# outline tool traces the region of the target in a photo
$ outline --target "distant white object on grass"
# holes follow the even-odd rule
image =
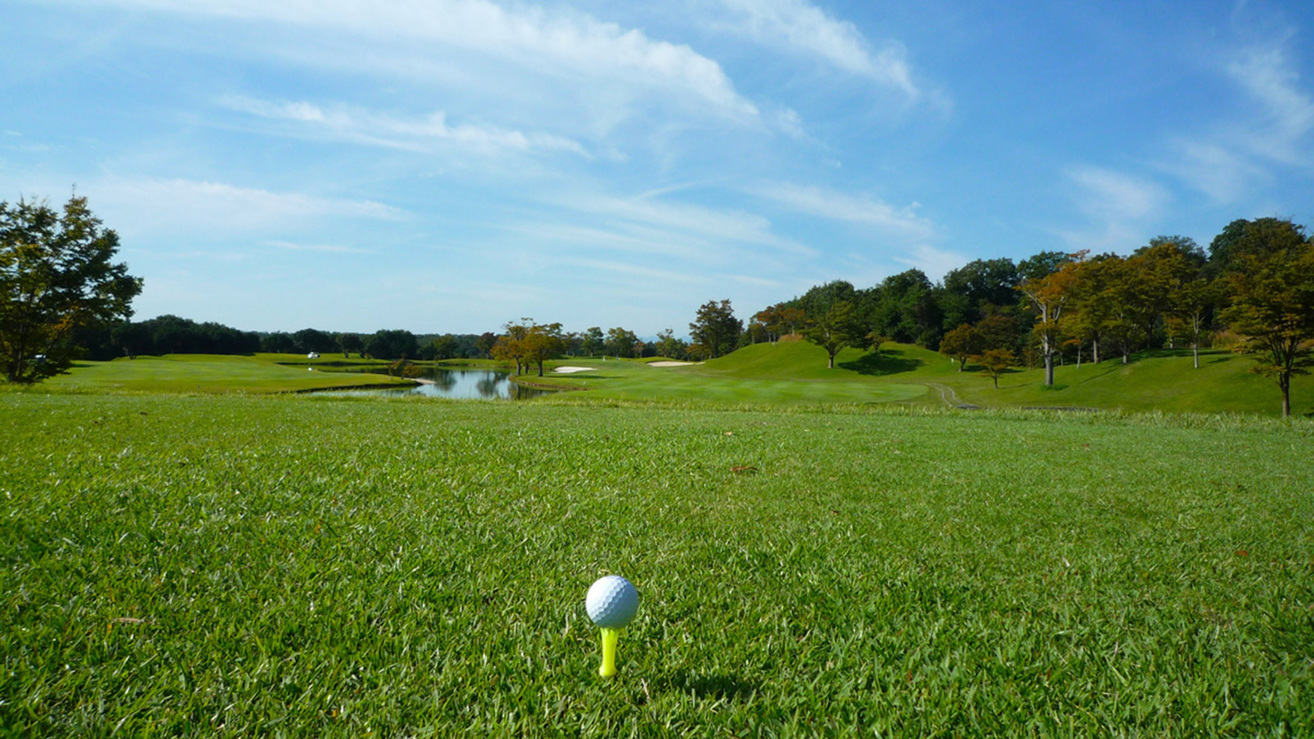
[[[308,359],[316,359],[320,358],[320,355],[316,352],[310,352],[307,356]]]

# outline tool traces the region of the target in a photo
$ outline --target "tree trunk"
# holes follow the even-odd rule
[[[1199,361],[1198,342],[1194,342],[1192,345],[1194,365],[1194,369],[1199,369]]]
[[[1053,387],[1054,383],[1054,369],[1053,354],[1050,352],[1045,352],[1044,359],[1046,378],[1045,385]]]
[[[1290,374],[1286,372],[1279,375],[1279,383],[1282,393],[1282,414],[1285,419],[1291,417],[1290,392]]]
[[[1082,350],[1082,344],[1078,343],[1077,347],[1076,356],[1076,368],[1079,370],[1081,366]]]
[[[1100,362],[1099,353],[1099,342],[1098,338],[1092,340],[1093,354],[1092,361],[1097,364]]]
[[[829,360],[829,369],[834,369],[834,364],[836,352],[832,351],[828,352]]]

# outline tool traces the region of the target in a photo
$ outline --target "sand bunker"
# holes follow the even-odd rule
[[[591,371],[596,368],[571,366],[561,366],[553,369],[553,372],[557,373],[570,374],[587,371]]]
[[[671,361],[661,361],[657,362],[648,363],[648,366],[655,367],[669,367],[686,366],[698,364],[704,364],[701,362],[693,362]]]

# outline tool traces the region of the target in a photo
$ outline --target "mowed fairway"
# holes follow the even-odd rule
[[[1310,735],[1314,730],[1314,429],[1304,422],[806,410],[729,410],[530,403],[451,403],[290,398],[95,396],[0,395],[1,635],[0,725],[21,735],[167,734],[720,736],[876,733],[910,735]],[[622,636],[617,679],[599,679],[597,633],[583,613],[583,595],[596,576],[616,572],[630,577],[643,595],[639,618]]]
[[[54,377],[37,387],[62,392],[135,392],[221,394],[235,393],[258,394],[307,391],[356,386],[411,384],[401,379],[378,374],[354,374],[335,370],[338,356],[308,361],[304,356],[283,354],[233,355],[174,354],[163,356],[144,356],[133,359],[122,358],[107,362],[81,362],[70,373]],[[308,371],[312,365],[316,371]]]

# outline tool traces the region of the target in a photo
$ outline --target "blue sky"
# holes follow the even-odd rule
[[[122,239],[121,256],[147,284],[135,305],[138,319],[167,313],[254,330],[405,328],[417,332],[483,332],[523,316],[573,329],[622,326],[646,337],[668,327],[683,335],[699,304],[730,298],[741,317],[836,278],[864,287],[915,266],[935,279],[975,258],[1026,257],[1043,250],[1131,251],[1159,233],[1188,235],[1204,246],[1232,219],[1279,215],[1314,226],[1314,49],[1314,9],[1309,2],[1051,2],[768,0],[390,0],[8,0],[0,5],[0,200],[40,196],[61,204],[74,188]]]

